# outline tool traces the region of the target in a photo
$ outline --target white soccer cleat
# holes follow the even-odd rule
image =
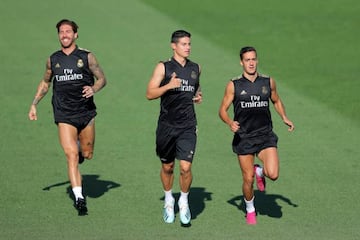
[[[173,223],[175,219],[174,206],[174,200],[165,203],[163,210],[163,219],[165,223]]]
[[[185,224],[189,224],[191,220],[191,213],[189,207],[190,206],[186,203],[187,204],[183,204],[179,203],[179,207],[180,219],[181,223],[187,225]]]

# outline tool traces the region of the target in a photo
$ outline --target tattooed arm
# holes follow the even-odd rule
[[[40,82],[37,88],[37,92],[36,93],[33,101],[30,107],[30,109],[28,115],[29,119],[32,120],[37,120],[36,106],[40,101],[47,93],[49,89],[51,82],[52,73],[50,65],[50,57],[47,61],[46,66],[46,68],[43,79]]]
[[[88,98],[92,96],[97,92],[103,88],[106,84],[107,82],[104,73],[102,69],[98,63],[94,54],[90,53],[88,55],[89,67],[91,71],[94,75],[96,79],[96,80],[93,86],[84,86],[83,91],[83,97],[84,97]]]

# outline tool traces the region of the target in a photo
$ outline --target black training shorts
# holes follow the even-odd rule
[[[262,150],[271,147],[277,147],[278,138],[276,134],[272,131],[264,135],[246,138],[242,138],[238,135],[240,134],[235,134],[233,139],[232,146],[233,152],[237,154],[238,155],[257,154]]]
[[[61,118],[55,118],[55,122],[56,124],[61,123],[66,123],[71,125],[77,128],[78,132],[79,132],[85,128],[93,118],[97,115],[96,111],[90,111],[88,115],[82,117],[78,117],[74,118],[73,117]]]
[[[194,155],[196,146],[197,138],[197,127],[195,126],[190,127],[186,128],[176,128],[159,123],[156,130],[156,152],[160,159],[164,163],[169,163],[174,161],[175,159],[189,161],[187,162],[192,162]]]

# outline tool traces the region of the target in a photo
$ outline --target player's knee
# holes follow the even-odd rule
[[[174,164],[172,163],[170,164],[163,164],[162,167],[162,171],[167,174],[173,174],[174,168]]]
[[[191,174],[191,168],[180,168],[180,174],[182,175],[186,175]]]
[[[268,177],[270,180],[275,181],[277,180],[279,176],[278,172],[272,171],[267,172],[265,173],[266,177]]]
[[[246,175],[244,176],[243,177],[243,182],[248,185],[252,185],[254,182],[254,178],[255,177]]]
[[[186,175],[191,174],[191,163],[184,161],[183,160],[180,164],[180,174],[182,175]]]
[[[82,154],[84,158],[89,159],[89,160],[93,158],[93,152],[91,151],[83,151]]]
[[[68,162],[70,163],[75,162],[75,159],[76,161],[78,157],[78,153],[75,151],[65,151],[65,155]]]
[[[268,177],[273,181],[276,181],[278,179],[278,175],[272,175]]]
[[[174,173],[172,172],[174,171],[173,168],[163,168],[164,173],[169,174],[169,175]]]

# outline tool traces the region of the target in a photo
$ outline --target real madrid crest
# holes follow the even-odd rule
[[[83,61],[81,60],[83,59],[79,59],[77,63],[77,67],[82,68],[84,65]]]
[[[268,92],[268,91],[266,87],[267,86],[263,86],[262,88],[262,92],[265,96]]]
[[[191,77],[192,79],[196,79],[197,77],[197,73],[194,71],[191,72]]]

